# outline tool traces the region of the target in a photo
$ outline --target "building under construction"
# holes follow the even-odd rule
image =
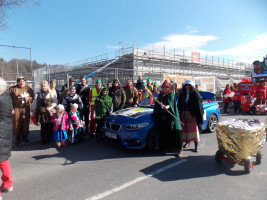
[[[187,55],[184,51],[176,52],[175,50],[172,52],[145,50],[132,47],[133,48],[121,48],[115,55],[115,59],[109,59],[107,54],[87,59],[57,67],[49,67],[34,70],[34,75],[35,87],[39,87],[39,81],[44,80],[56,79],[58,87],[66,83],[67,76],[71,76],[78,80],[82,76],[86,76],[93,73],[94,74],[87,79],[89,85],[94,85],[96,79],[101,79],[104,85],[105,84],[112,79],[117,78],[123,83],[126,77],[132,77],[135,82],[138,78],[138,76],[142,76],[143,80],[149,78],[154,82],[162,83],[165,75],[187,76],[196,77],[215,77],[220,80],[240,80],[245,77],[251,75],[251,71],[252,65],[228,60],[216,57],[200,56],[200,54],[196,52],[191,52]]]

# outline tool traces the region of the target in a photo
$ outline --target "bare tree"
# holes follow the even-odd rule
[[[7,10],[10,10],[16,7],[23,7],[21,6],[29,7],[31,4],[38,5],[40,4],[40,0],[0,0],[0,30],[3,30],[7,28],[7,19],[6,21],[7,15]]]

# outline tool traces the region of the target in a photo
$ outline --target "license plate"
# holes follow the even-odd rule
[[[111,133],[109,132],[105,132],[105,136],[110,137],[108,138],[116,139],[116,134]]]

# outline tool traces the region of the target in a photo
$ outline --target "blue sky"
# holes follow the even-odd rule
[[[128,46],[132,46],[133,42],[138,43],[138,48],[150,49],[163,50],[164,46],[166,51],[183,50],[188,54],[192,51],[200,52],[201,56],[208,55],[251,63],[255,60],[261,60],[267,53],[267,28],[266,24],[267,16],[267,0],[261,0],[137,0],[78,0],[74,1],[60,0],[42,0],[40,5],[7,10],[7,17],[8,29],[0,32],[0,45],[10,45],[32,47],[32,56],[37,62],[51,64],[63,64],[88,58],[102,54],[109,53],[110,59],[114,56],[120,41],[128,42]],[[16,57],[29,59],[29,51],[17,49],[0,47],[0,56],[7,60]]]

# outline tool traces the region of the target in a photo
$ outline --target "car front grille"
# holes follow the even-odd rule
[[[113,124],[106,122],[106,128],[114,131],[119,131],[121,127],[121,126],[117,124]]]

